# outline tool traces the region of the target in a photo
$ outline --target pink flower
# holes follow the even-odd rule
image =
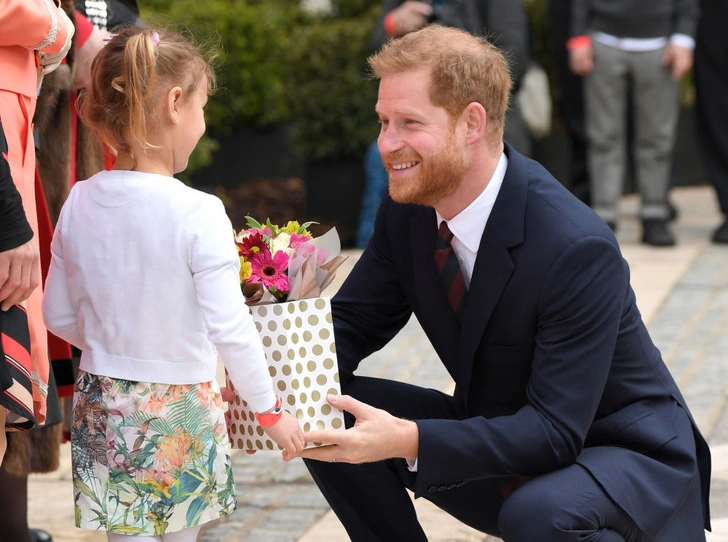
[[[252,268],[252,274],[247,282],[261,282],[267,288],[275,287],[279,291],[287,292],[289,289],[288,278],[285,273],[288,265],[288,255],[282,250],[277,252],[272,257],[269,251],[265,250],[257,253],[250,257],[249,261]]]
[[[299,245],[309,241],[313,238],[308,234],[302,234],[292,233],[289,244],[289,248],[295,248]]]

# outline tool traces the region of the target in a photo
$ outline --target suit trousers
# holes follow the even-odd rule
[[[626,513],[616,505],[586,469],[576,463],[563,469],[530,479],[505,500],[500,491],[502,478],[478,479],[456,486],[441,487],[424,497],[460,521],[482,532],[501,537],[507,542],[532,542],[539,539],[554,542],[649,542]],[[314,480],[345,528],[351,540],[357,542],[387,541],[426,542],[427,538],[417,519],[415,510],[407,490],[414,490],[417,474],[409,470],[404,458],[359,465],[305,461]],[[464,411],[452,397],[434,390],[403,383],[366,377],[354,377],[344,385],[342,391],[372,406],[386,410],[396,416],[411,419],[464,419]],[[347,413],[346,426],[353,426],[353,418]]]
[[[626,155],[628,87],[632,80],[635,131],[634,142],[635,170],[641,201],[640,218],[645,219],[668,219],[667,195],[670,185],[671,164],[679,111],[679,84],[672,80],[670,67],[663,66],[661,62],[665,47],[649,51],[626,51],[604,45],[593,39],[594,70],[585,80],[585,96],[591,185],[592,207],[606,222],[615,222],[619,217],[618,204],[622,193],[627,161]]]

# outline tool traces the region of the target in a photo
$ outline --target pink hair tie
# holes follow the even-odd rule
[[[156,31],[154,31],[151,37],[153,42],[155,46],[158,46],[160,42],[160,38],[158,32]]]
[[[107,43],[111,41],[112,39],[116,37],[116,34],[110,34],[102,39],[104,40],[103,41]]]

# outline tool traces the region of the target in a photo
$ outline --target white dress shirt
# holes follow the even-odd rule
[[[493,175],[485,188],[477,198],[467,207],[446,223],[454,236],[452,242],[453,249],[459,261],[466,287],[469,288],[480,242],[489,218],[503,182],[508,164],[508,158],[502,153]],[[413,461],[407,460],[409,471],[417,472],[417,458]],[[445,219],[436,211],[438,229],[440,224]]]
[[[480,242],[488,220],[501,187],[508,164],[508,158],[502,153],[492,177],[486,187],[476,199],[467,207],[446,223],[454,236],[452,243],[454,251],[458,258],[466,286],[469,288]],[[444,218],[436,212],[438,229]]]

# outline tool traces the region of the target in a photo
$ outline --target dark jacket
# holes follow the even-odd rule
[[[414,314],[456,384],[455,396],[465,413],[464,420],[416,420],[419,428],[419,463],[415,494],[421,496],[440,487],[480,479],[517,475],[536,476],[578,463],[585,467],[646,534],[659,541],[684,542],[702,536],[704,520],[707,527],[710,454],[675,383],[644,326],[630,284],[629,269],[616,240],[606,224],[585,205],[576,199],[538,163],[527,159],[506,145],[509,162],[503,183],[483,234],[460,326],[451,310],[438,276],[433,256],[437,229],[433,208],[398,204],[387,198],[380,208],[372,240],[332,303],[338,358],[343,386],[362,359],[386,344]],[[661,536],[666,525],[679,525]],[[696,488],[699,469],[701,482]]]
[[[676,33],[695,37],[699,11],[698,0],[573,0],[572,9],[572,36],[583,35],[591,31],[598,31],[622,38],[651,38],[668,37]]]

